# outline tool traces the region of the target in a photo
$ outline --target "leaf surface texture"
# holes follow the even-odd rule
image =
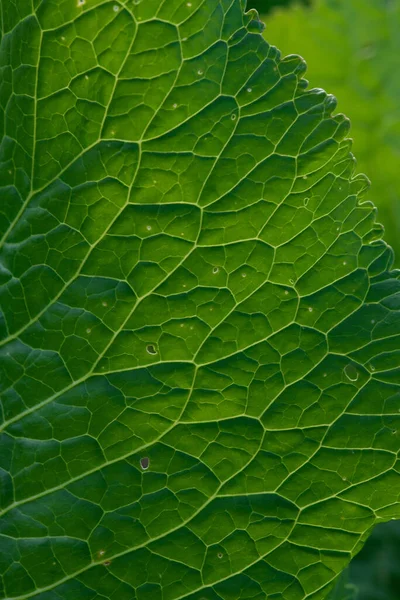
[[[399,517],[400,482],[397,461],[399,442],[399,279],[391,269],[392,252],[382,240],[373,205],[361,200],[368,181],[354,174],[346,117],[333,114],[336,100],[319,89],[307,89],[302,58],[281,55],[263,40],[260,20],[237,0],[154,0],[118,2],[55,0],[2,2],[1,175],[2,436],[1,447],[1,597],[10,599],[63,600],[177,600],[322,599],[376,521]]]

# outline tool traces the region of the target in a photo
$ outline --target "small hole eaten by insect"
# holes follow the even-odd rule
[[[149,468],[150,464],[150,460],[148,457],[144,457],[140,459],[140,465],[142,469],[142,470],[146,470]]]
[[[353,382],[357,381],[359,377],[359,374],[356,368],[351,363],[344,368],[344,372],[347,378],[348,379]]]
[[[146,348],[147,352],[152,355],[156,355],[157,354],[157,350],[155,346],[152,344],[148,344]]]

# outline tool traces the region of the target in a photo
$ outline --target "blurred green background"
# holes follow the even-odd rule
[[[311,87],[321,87],[335,95],[338,101],[337,112],[343,112],[352,120],[351,136],[354,140],[353,150],[357,160],[357,171],[366,173],[372,183],[368,198],[378,206],[378,219],[386,228],[385,238],[396,251],[395,266],[400,267],[400,0],[248,0],[248,8],[256,8],[266,24],[265,38],[279,48],[283,55],[296,53],[303,56],[308,64],[307,78]],[[353,560],[331,595],[329,600],[400,600],[400,522],[394,521],[376,527],[362,550]]]
[[[353,150],[357,160],[357,170],[366,174],[372,183],[368,198],[378,206],[378,220],[386,227],[385,240],[396,250],[396,266],[400,268],[400,0],[249,0],[248,7],[257,9],[267,25],[265,36],[268,41],[279,48],[283,55],[296,53],[303,56],[308,64],[307,76],[311,87],[320,87],[335,95],[338,101],[337,112],[344,112],[351,120],[352,126],[350,135],[354,139]]]

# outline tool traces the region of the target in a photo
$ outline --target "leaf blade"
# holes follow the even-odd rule
[[[5,66],[14,65],[7,51],[27,19],[36,19],[44,31],[38,68],[37,111],[27,115],[35,124],[36,148],[26,171],[12,109],[6,112],[5,156],[14,143],[13,192],[26,200],[2,250],[6,281],[1,293],[6,329],[1,350],[5,367],[3,402],[3,538],[8,558],[4,558],[3,598],[89,596],[152,598],[230,598],[234,588],[241,598],[280,593],[282,598],[318,597],[345,565],[378,514],[385,515],[388,485],[396,502],[395,454],[398,416],[388,411],[373,419],[369,411],[370,388],[389,398],[398,379],[396,351],[390,361],[378,357],[387,350],[397,322],[397,273],[389,273],[392,252],[381,240],[369,244],[374,222],[374,207],[358,202],[366,183],[354,176],[345,120],[331,116],[335,104],[322,90],[304,90],[302,60],[283,58],[261,38],[252,14],[245,16],[238,1],[116,3],[89,1],[77,5],[45,3],[3,37]],[[52,78],[50,64],[63,62],[60,78]],[[377,466],[371,479],[368,469],[371,461]]]

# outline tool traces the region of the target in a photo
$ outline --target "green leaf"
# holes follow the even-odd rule
[[[3,135],[1,146],[2,311],[1,574],[3,599],[240,600],[324,598],[376,521],[400,516],[397,452],[399,447],[399,277],[391,268],[392,252],[382,240],[372,203],[360,202],[368,181],[354,174],[346,117],[332,115],[336,100],[319,89],[306,89],[303,60],[292,55],[284,59],[263,40],[256,12],[245,14],[240,0],[153,0],[120,2],[56,0],[6,2],[3,6],[1,47]]]
[[[370,176],[372,184],[369,196],[379,209],[379,220],[385,227],[387,240],[395,250],[397,261],[400,254],[400,223],[398,169],[400,154],[400,106],[398,100],[400,93],[400,39],[398,34],[400,19],[400,2],[396,0],[314,0],[311,10],[296,4],[289,9],[275,12],[267,17],[267,37],[285,53],[298,52],[306,59],[308,66],[308,76],[312,85],[316,85],[333,92],[338,99],[340,109],[352,120],[352,135],[359,168]]]

